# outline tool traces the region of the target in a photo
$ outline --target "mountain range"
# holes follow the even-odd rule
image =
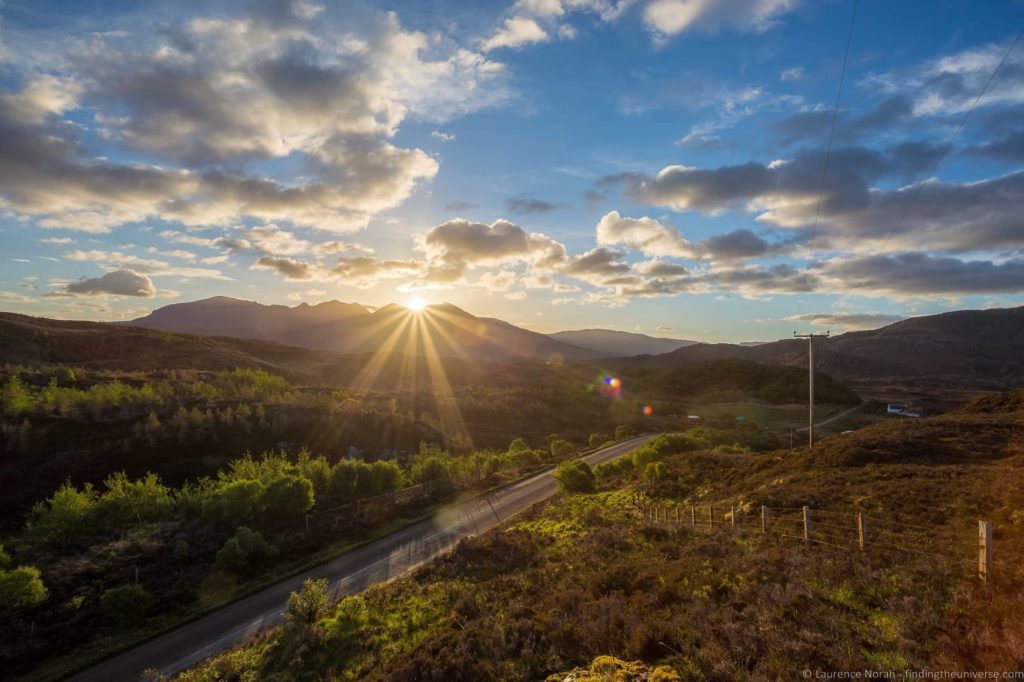
[[[515,357],[579,359],[665,353],[694,342],[612,330],[592,329],[543,334],[520,328],[498,319],[474,316],[451,304],[430,305],[418,314],[393,304],[372,311],[358,304],[330,301],[313,305],[303,303],[296,306],[268,305],[226,297],[214,297],[198,301],[168,305],[125,324],[159,330],[270,341],[317,350],[327,350],[344,353],[376,352],[381,347],[408,352],[484,360],[501,360]],[[433,331],[429,338],[419,332]]]
[[[477,317],[449,304],[431,305],[418,314],[395,304],[371,311],[359,305],[333,301],[316,305],[272,306],[222,297],[167,306],[129,323],[66,322],[0,312],[0,355],[7,363],[65,362],[114,367],[153,368],[240,366],[277,367],[303,373],[353,371],[367,362],[361,356],[385,351],[385,355],[436,355],[473,373],[486,372],[480,362],[522,360],[517,371],[537,373],[527,361],[586,363],[600,359],[621,371],[658,370],[729,358],[772,364],[807,366],[807,340],[787,339],[753,345],[693,342],[604,330],[584,330],[547,335],[523,329],[498,319]],[[857,331],[815,340],[815,367],[843,382],[898,383],[935,387],[1007,389],[1024,385],[1024,307],[1004,309],[968,310],[912,318],[870,331]]]
[[[1006,309],[968,310],[911,318],[874,330],[849,332],[829,338],[815,338],[815,367],[843,381],[918,380],[936,388],[946,386],[1006,389],[1024,385],[1024,306]],[[785,339],[751,346],[732,344],[701,344],[683,347],[665,354],[633,358],[629,362],[653,368],[665,368],[726,358],[736,358],[768,363],[807,365],[808,340],[800,339]]]

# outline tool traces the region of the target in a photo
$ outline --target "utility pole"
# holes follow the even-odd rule
[[[815,338],[828,338],[830,335],[830,330],[823,334],[817,334],[813,333],[805,334],[797,334],[794,330],[794,338],[807,338],[809,343],[808,348],[809,376],[809,423],[808,427],[809,445],[812,449],[814,442],[814,366],[813,343]]]

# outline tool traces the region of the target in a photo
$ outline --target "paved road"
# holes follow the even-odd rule
[[[263,629],[281,623],[286,598],[308,578],[328,578],[333,595],[339,597],[360,591],[373,584],[400,576],[436,556],[459,540],[484,531],[505,519],[552,495],[556,488],[552,473],[547,471],[515,484],[442,510],[433,518],[419,522],[304,573],[290,578],[131,649],[72,677],[74,682],[103,682],[140,680],[145,669],[154,668],[167,675],[175,674],[216,653],[241,643]],[[582,458],[593,466],[633,451],[652,436],[642,436],[597,451]]]
[[[822,426],[826,425],[843,418],[855,412],[860,409],[863,405],[857,405],[822,421],[814,423],[816,429]],[[809,431],[807,426],[796,429],[796,432],[803,433]]]

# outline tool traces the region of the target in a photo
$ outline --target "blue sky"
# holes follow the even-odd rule
[[[764,340],[802,330],[871,328],[908,316],[968,307],[1014,306],[1024,302],[1024,226],[1018,212],[1024,195],[1024,44],[1012,51],[945,157],[941,152],[1024,23],[1023,3],[859,1],[824,186],[821,181],[853,2],[845,0],[521,0],[514,2],[315,3],[266,0],[249,3],[5,2],[0,4],[0,309],[57,317],[122,320],[171,303],[221,294],[290,305],[334,298],[374,305],[423,297],[544,331],[597,326],[701,340]]]

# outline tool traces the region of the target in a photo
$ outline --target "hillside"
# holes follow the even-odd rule
[[[653,337],[643,334],[604,329],[585,329],[581,330],[564,331],[548,334],[549,337],[580,347],[589,349],[608,357],[621,357],[648,354],[655,355],[670,352],[684,346],[692,345],[699,342],[679,339]]]
[[[181,682],[244,678],[314,680],[327,676],[364,680],[488,679],[568,681],[574,679],[630,679],[703,680],[799,679],[802,670],[1010,670],[1018,663],[1022,635],[1018,599],[1024,584],[1024,569],[1013,559],[1024,547],[1018,510],[1024,505],[1021,427],[1024,392],[975,403],[952,415],[883,424],[825,442],[815,450],[735,454],[726,449],[693,449],[694,436],[664,438],[619,466],[599,467],[597,493],[567,494],[458,547],[410,576],[318,610],[306,624],[294,623],[178,676]],[[989,583],[977,580],[977,519],[994,523],[997,553]],[[787,514],[806,505],[815,511],[814,544],[793,538]],[[868,515],[867,549],[855,550],[854,513]],[[716,526],[689,526],[691,504],[703,515],[713,508]],[[643,505],[660,509],[660,521],[631,504],[635,493],[646,493]],[[762,504],[774,510],[762,535],[758,513]],[[691,433],[712,435],[702,426]]]
[[[339,362],[339,356],[269,342],[207,337],[195,334],[173,333],[142,328],[94,322],[67,321],[0,312],[0,355],[7,364],[69,364],[97,369],[112,369],[135,371],[179,369],[218,370],[230,367],[258,368],[313,375],[324,365]]]
[[[815,341],[815,357],[816,367],[843,381],[862,381],[895,380],[924,382],[933,387],[1013,388],[1024,381],[1024,306],[1010,309],[969,310],[912,318],[875,330],[851,332]],[[737,358],[761,362],[806,366],[807,341],[797,339],[787,339],[754,346],[726,344],[702,344],[684,347],[663,355],[635,360],[637,364],[654,367],[669,367],[724,358]]]
[[[638,373],[635,377],[635,387],[637,391],[692,401],[718,401],[734,399],[753,399],[773,403],[806,402],[808,395],[808,373],[805,367],[770,365],[732,357],[684,365],[665,370]],[[824,372],[817,372],[815,376],[816,400],[821,403],[853,405],[860,403],[860,397],[851,389]]]
[[[265,340],[317,350],[326,350],[343,353],[366,353],[380,350],[478,360],[500,360],[518,357],[576,359],[597,356],[597,352],[515,326],[497,319],[475,316],[451,304],[430,305],[417,314],[395,303],[370,312],[361,306],[331,301],[312,306],[301,304],[294,307],[270,305],[223,297],[165,306],[127,325],[169,331]]]

